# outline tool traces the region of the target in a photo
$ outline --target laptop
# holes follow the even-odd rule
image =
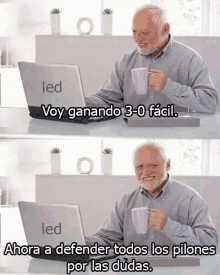
[[[31,246],[39,246],[40,251],[40,255],[35,253],[31,253],[31,257],[51,260],[73,262],[88,262],[93,259],[99,261],[117,257],[110,248],[108,255],[90,255],[86,253],[80,255],[81,251],[74,253],[76,251],[63,253],[65,245],[71,247],[73,243],[73,250],[77,246],[84,246],[86,245],[84,232],[79,208],[77,205],[55,204],[20,201],[18,203],[22,221],[28,245]],[[45,246],[51,246],[51,252],[49,248],[48,255]]]
[[[31,252],[31,256],[36,258],[77,263],[80,262],[88,262],[92,260],[100,261],[118,257],[125,262],[129,262],[135,259],[139,262],[146,262],[150,263],[150,266],[200,266],[200,257],[184,256],[179,256],[174,259],[169,255],[165,256],[139,255],[115,255],[113,249],[110,249],[108,255],[91,255],[87,254],[81,255],[77,254],[69,255],[57,254],[55,248],[59,247],[57,251],[60,253],[65,246],[71,247],[71,243],[77,243],[77,246],[84,246],[86,245],[84,232],[79,207],[76,205],[40,203],[21,201],[18,203],[21,216],[26,237],[28,245],[39,246],[41,252],[39,256]],[[50,255],[45,253],[45,246],[51,246],[51,251]]]
[[[70,108],[82,108],[86,107],[84,91],[80,71],[78,65],[50,64],[39,64],[28,62],[18,62],[21,77],[24,89],[30,116],[33,118],[43,119],[85,124],[96,121],[97,122],[114,118],[114,116],[108,117],[109,116],[97,117],[87,115],[83,116],[77,116],[73,119],[69,119],[68,110]],[[65,110],[61,113],[63,108]]]

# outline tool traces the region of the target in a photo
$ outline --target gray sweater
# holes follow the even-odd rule
[[[178,245],[182,242],[187,242],[188,245],[213,245],[218,246],[218,234],[210,218],[207,204],[202,198],[197,191],[190,187],[174,180],[169,176],[168,181],[156,197],[151,197],[142,186],[132,191],[127,192],[119,201],[117,201],[109,219],[103,224],[97,233],[86,238],[87,245],[92,245],[95,241],[100,245],[105,245],[107,244],[113,246],[114,243],[127,246],[132,242],[136,245],[148,245],[149,248],[152,241],[157,245],[168,245],[171,249],[173,245]],[[137,234],[133,225],[131,214],[131,209],[138,207],[145,207],[162,210],[167,215],[167,222],[162,230],[153,230],[149,226],[147,234]]]
[[[215,113],[218,106],[218,94],[210,78],[207,65],[202,58],[196,51],[185,45],[174,40],[171,35],[169,42],[162,52],[156,57],[142,54],[136,49],[124,54],[120,60],[116,63],[109,80],[105,82],[97,93],[91,96],[86,98],[86,105],[89,107],[108,107],[111,103],[116,107],[122,107],[130,103],[135,109],[140,104],[146,105],[147,110],[150,104],[155,104],[160,103],[161,107],[165,107],[169,104],[174,104],[175,111],[186,112],[188,109],[206,113]],[[131,74],[131,69],[136,68],[142,68],[155,69],[163,71],[167,77],[167,81],[165,86],[161,92],[155,91],[148,86],[148,90],[147,95],[138,95],[133,85]]]

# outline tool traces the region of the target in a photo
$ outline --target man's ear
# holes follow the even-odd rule
[[[167,23],[166,22],[163,26],[162,33],[164,35],[168,35],[170,31],[170,25]]]
[[[169,171],[170,169],[170,159],[168,159],[166,166],[166,171]]]

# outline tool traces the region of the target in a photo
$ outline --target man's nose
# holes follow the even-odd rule
[[[142,32],[138,32],[137,35],[138,40],[139,39],[143,39],[144,37],[143,33]]]
[[[150,169],[149,168],[146,164],[145,166],[144,164],[142,172],[145,176],[146,175],[148,174]]]
[[[139,32],[137,35],[137,39],[140,40],[144,39],[143,38],[143,34],[142,36]]]

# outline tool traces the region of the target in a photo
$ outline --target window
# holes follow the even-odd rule
[[[202,34],[202,1],[200,0],[183,0],[179,1],[165,0],[159,0],[159,4],[163,9],[167,11],[168,20],[170,24],[171,28],[171,33],[176,36],[183,35],[193,35],[197,36]]]
[[[167,140],[161,139],[155,140],[121,139],[103,139],[103,148],[109,148],[113,149],[113,175],[135,175],[133,164],[132,157],[134,149],[141,144],[147,142],[152,141],[157,143],[164,147],[166,152],[167,157],[171,159],[171,169],[170,171],[172,175],[205,175],[216,176],[220,175],[218,167],[220,156],[219,150],[220,142],[219,140],[194,140],[196,139],[189,140],[181,139]]]
[[[136,9],[141,6],[147,4],[155,4],[161,7],[167,11],[167,15],[169,22],[171,26],[171,33],[175,36],[183,36],[190,35],[188,36],[211,35],[219,35],[219,30],[217,30],[217,26],[219,26],[220,18],[219,14],[220,6],[218,0],[180,0],[176,1],[170,0],[138,0],[134,1],[130,0],[103,0],[103,4],[104,8],[110,8],[114,10],[113,19],[113,35],[131,35],[132,17]]]

